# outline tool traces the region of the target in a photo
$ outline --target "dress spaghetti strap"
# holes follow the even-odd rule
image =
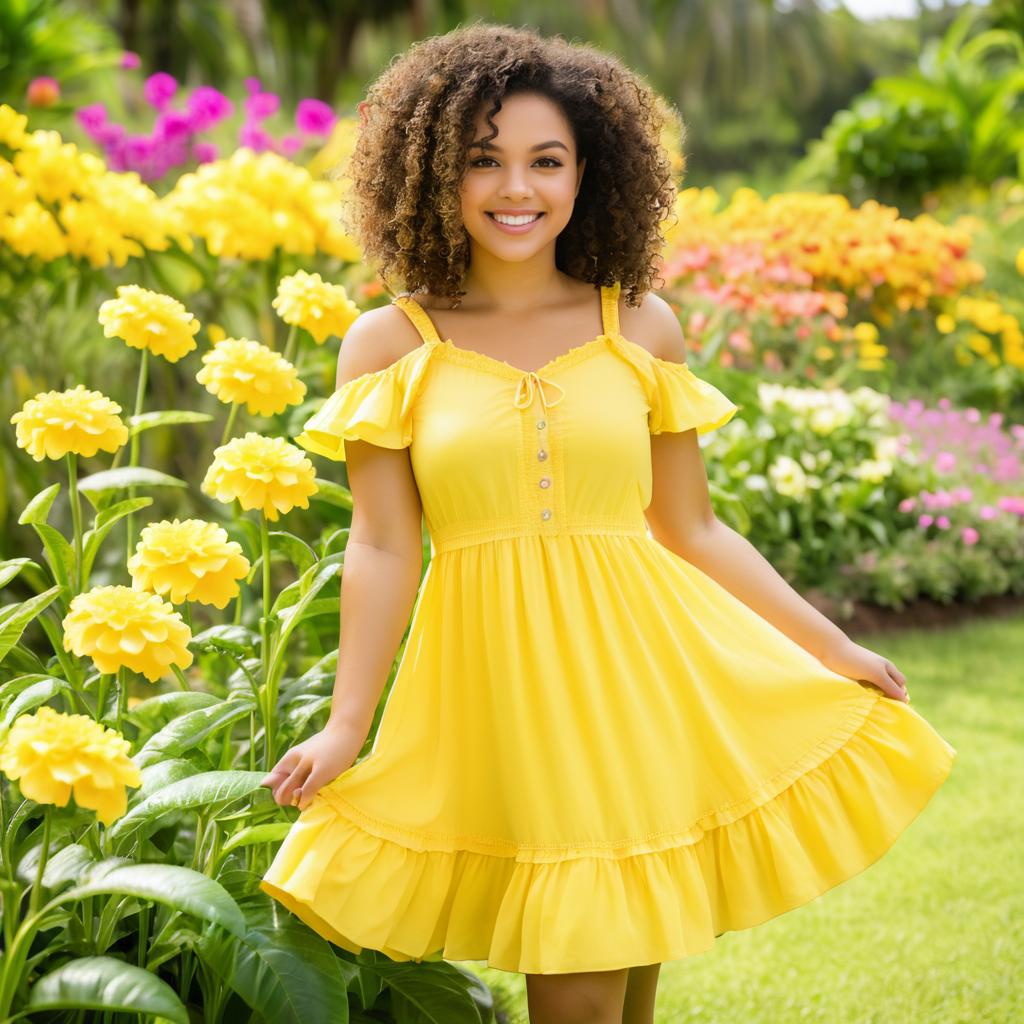
[[[424,344],[428,345],[441,344],[441,339],[432,321],[421,305],[406,292],[397,296],[392,302],[397,305],[407,314],[419,333]]]
[[[611,286],[601,286],[603,331],[607,335],[617,336],[619,334],[618,301],[620,290],[620,282],[616,281]]]

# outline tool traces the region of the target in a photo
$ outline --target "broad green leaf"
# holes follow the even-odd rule
[[[157,426],[210,422],[214,418],[210,414],[186,410],[167,410],[163,411],[155,411],[129,417],[128,422],[130,437]]]
[[[27,713],[51,700],[54,696],[63,691],[70,691],[71,687],[65,680],[54,677],[47,677],[30,686],[18,695],[5,710],[3,716],[0,720],[0,731],[10,728],[19,716]]]
[[[311,547],[298,537],[286,531],[270,531],[271,548],[284,554],[296,567],[301,574],[307,570],[319,560],[316,553]]]
[[[128,717],[146,729],[153,729],[184,713],[203,707],[208,707],[221,702],[222,698],[204,691],[171,691],[138,701],[128,712]]]
[[[22,569],[29,565],[35,565],[30,558],[18,558],[0,562],[0,587],[6,586],[7,584],[18,576]]]
[[[271,822],[244,828],[232,835],[223,845],[221,849],[222,856],[234,850],[241,847],[282,840],[290,831],[293,823],[289,821],[282,822]]]
[[[204,772],[170,783],[133,807],[109,828],[108,835],[117,845],[128,839],[147,835],[158,826],[160,818],[167,813],[207,809],[214,805],[246,797],[262,789],[269,795],[269,789],[259,786],[266,773],[228,770]]]
[[[221,925],[233,934],[242,935],[246,928],[244,917],[235,902],[221,885],[203,874],[181,866],[158,864],[120,864],[107,871],[88,875],[82,883],[67,890],[57,898],[61,904],[103,894],[121,894],[162,903],[177,911],[194,915],[203,920]]]
[[[20,639],[29,622],[44,611],[47,606],[55,600],[61,589],[58,585],[28,600],[0,611],[0,663]]]
[[[318,477],[314,479],[319,490],[310,496],[312,500],[322,501],[348,510],[353,510],[353,498],[349,489],[335,482]]]
[[[83,1010],[136,1013],[156,1017],[174,1024],[190,1024],[187,1009],[169,985],[152,972],[120,959],[104,956],[90,956],[71,960],[39,979],[30,990],[26,1006],[34,1011]]]
[[[258,634],[244,626],[232,624],[219,624],[211,627],[192,637],[189,645],[199,650],[209,649],[225,651],[229,653],[243,656],[253,654],[259,639]]]
[[[213,925],[206,929],[198,950],[204,964],[241,997],[262,1019],[280,1024],[310,1024],[322,1021],[343,1024],[348,1021],[348,986],[359,970],[358,965],[339,958],[327,942],[299,921],[282,916],[274,926],[249,927],[245,934],[236,937]],[[453,1024],[459,1018],[447,1018]]]
[[[140,769],[166,757],[179,757],[186,751],[202,744],[212,736],[248,714],[255,706],[254,700],[243,695],[186,713],[167,724],[149,739],[143,748],[136,753],[133,759]]]
[[[55,483],[37,494],[30,500],[17,520],[20,525],[38,524],[46,523],[51,508],[55,499],[61,488],[60,483]]]
[[[82,877],[86,870],[95,864],[95,860],[90,850],[82,844],[73,843],[52,854],[49,858],[44,869],[43,884],[47,889],[54,890],[61,888],[64,884],[77,880]]]
[[[167,486],[183,488],[187,486],[186,482],[170,475],[144,467],[124,467],[102,471],[85,478],[79,482],[78,489],[83,493],[92,495],[106,491],[138,486],[144,487]]]
[[[138,497],[120,502],[97,513],[94,527],[85,533],[83,539],[83,581],[88,580],[97,554],[103,541],[116,523],[128,515],[152,504],[153,499],[148,497]]]
[[[53,577],[64,589],[69,588],[74,568],[74,551],[71,544],[67,540],[56,528],[44,523],[32,523],[33,527],[43,544]]]

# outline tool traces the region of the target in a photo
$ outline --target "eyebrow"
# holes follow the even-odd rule
[[[531,147],[531,152],[553,147],[558,147],[564,150],[568,153],[569,151],[567,146],[559,140],[551,140]],[[487,140],[482,140],[471,143],[470,148],[478,147],[484,149],[491,149],[498,152],[502,151],[501,147],[494,144]]]

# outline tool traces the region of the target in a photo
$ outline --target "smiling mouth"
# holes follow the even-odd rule
[[[499,223],[504,223],[498,220],[494,213],[486,211],[487,216]],[[544,214],[542,212],[535,215],[532,220],[525,223],[532,223],[541,218]],[[526,226],[521,224],[511,225],[505,223],[505,226]]]

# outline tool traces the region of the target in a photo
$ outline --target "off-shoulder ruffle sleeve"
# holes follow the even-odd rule
[[[677,363],[654,357],[650,361],[651,374],[648,378],[648,394],[650,409],[648,418],[650,433],[681,432],[695,427],[700,435],[726,424],[740,408],[717,388],[695,375],[685,363]]]
[[[294,440],[305,449],[336,461],[346,461],[344,441],[355,439],[392,449],[407,448],[412,442],[413,408],[421,379],[432,347],[424,345],[381,370],[371,371],[346,382],[325,401],[320,410],[306,421],[301,432]]]

